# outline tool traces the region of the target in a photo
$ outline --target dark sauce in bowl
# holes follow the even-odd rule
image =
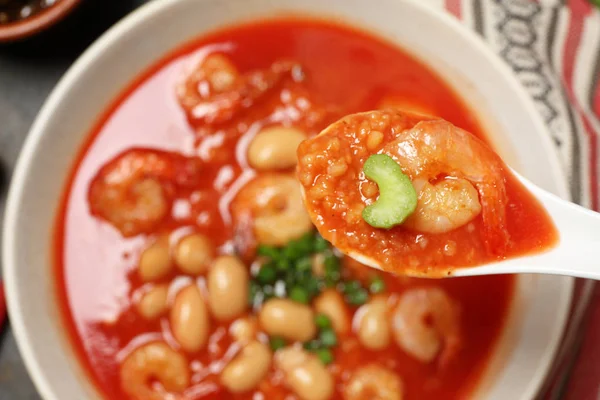
[[[33,16],[53,6],[62,0],[0,0],[0,25],[8,24],[24,20]]]

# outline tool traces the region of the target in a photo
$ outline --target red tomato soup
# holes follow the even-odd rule
[[[434,72],[401,50],[370,35],[330,23],[297,19],[276,19],[227,29],[204,37],[175,52],[146,71],[105,111],[74,169],[56,225],[56,275],[62,306],[72,340],[88,373],[106,399],[372,399],[464,399],[474,390],[486,367],[505,324],[514,288],[512,275],[438,281],[396,277],[371,270],[344,256],[316,232],[304,207],[295,171],[297,145],[346,114],[397,105],[442,117],[481,137],[485,135],[473,114]]]

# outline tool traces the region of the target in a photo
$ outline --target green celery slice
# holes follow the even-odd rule
[[[363,210],[362,215],[363,219],[370,225],[377,228],[383,228],[388,229],[403,223],[415,210],[417,205],[417,194],[409,177],[402,172],[400,165],[387,155],[383,154],[376,154],[370,156],[363,166],[363,170],[367,178],[375,181],[379,188],[379,197],[376,202],[368,206]]]

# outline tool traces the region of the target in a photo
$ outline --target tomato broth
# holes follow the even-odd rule
[[[170,303],[182,287],[196,282],[206,296],[207,284],[203,274],[190,274],[173,267],[150,284],[138,271],[142,252],[160,237],[168,237],[166,246],[172,246],[192,232],[208,236],[216,254],[237,254],[252,271],[255,251],[260,246],[255,237],[246,240],[242,217],[232,214],[231,206],[243,186],[262,173],[251,167],[246,154],[254,136],[264,127],[277,124],[299,128],[310,137],[343,115],[396,103],[437,115],[484,139],[485,133],[474,114],[435,72],[406,52],[371,35],[341,25],[313,20],[282,18],[233,27],[206,35],[169,55],[143,73],[104,112],[76,163],[56,225],[56,280],[64,316],[70,336],[83,365],[104,397],[113,400],[137,399],[123,380],[122,366],[134,349],[147,343],[162,341],[183,355],[191,378],[179,392],[187,399],[284,399],[295,391],[283,382],[275,361],[257,387],[236,394],[225,388],[221,380],[222,362],[231,361],[230,323],[211,318],[207,343],[201,350],[184,352],[174,336],[167,311],[151,321],[138,315],[138,299],[151,285],[168,285]],[[335,382],[330,398],[350,399],[347,389],[354,371],[366,364],[375,364],[395,373],[401,380],[405,399],[464,399],[473,391],[484,372],[505,325],[514,289],[513,276],[495,276],[434,281],[381,275],[390,304],[395,304],[403,293],[418,288],[441,288],[460,309],[460,346],[444,363],[420,361],[392,342],[383,350],[365,349],[354,331],[337,337],[338,345],[332,348],[333,361],[326,367]],[[101,192],[122,169],[108,170],[131,149],[154,149],[164,152],[153,165],[153,173],[140,169],[139,176],[152,178],[158,192],[171,198],[165,205],[168,214],[149,226],[125,225],[122,231],[100,216],[109,215],[113,222],[128,218],[109,209],[92,207],[90,187],[99,181]],[[200,114],[184,104],[202,104],[202,88],[192,80],[188,82],[196,97],[182,97],[182,82],[190,77],[199,61],[213,53],[224,54],[240,74],[250,74],[233,97],[222,97],[222,114]],[[372,272],[348,259],[342,259],[342,275],[358,280]],[[157,377],[141,378],[154,398],[161,399],[167,385]],[[199,171],[191,171],[186,159],[201,164]],[[354,315],[357,304],[345,304],[346,313]],[[114,202],[118,208],[129,201],[127,195]],[[112,199],[110,192],[102,199]],[[345,282],[336,287],[350,287]],[[288,68],[287,59],[295,64]],[[289,98],[296,99],[292,107]]]

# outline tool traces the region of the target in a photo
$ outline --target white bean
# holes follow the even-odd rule
[[[155,281],[163,278],[171,272],[172,266],[170,251],[168,244],[165,240],[157,240],[143,251],[140,257],[138,269],[138,272],[142,281],[146,282]]]
[[[147,320],[155,320],[166,312],[168,308],[167,300],[168,298],[168,285],[163,284],[152,287],[142,294],[136,305],[137,310],[140,315]]]
[[[296,128],[277,126],[264,129],[257,134],[249,145],[248,152],[248,162],[254,168],[260,170],[286,169],[293,167],[297,162],[297,149],[300,143],[306,139],[306,135],[301,131]]]
[[[387,300],[383,297],[374,297],[368,303],[364,305],[357,311],[356,316],[358,319],[358,337],[362,345],[368,349],[379,350],[386,348],[389,344],[391,340],[391,334],[390,317],[388,314],[388,309]]]
[[[276,352],[275,359],[276,366],[284,372],[287,385],[291,388],[298,397],[303,400],[327,400],[332,397],[334,389],[334,379],[329,371],[315,355],[309,353],[303,349],[298,347],[287,347]]]
[[[221,382],[231,393],[242,393],[254,389],[266,375],[271,364],[272,356],[269,346],[257,341],[252,341],[244,347],[241,351],[223,370],[220,377]]]
[[[199,289],[195,284],[191,284],[180,291],[177,295],[171,310],[170,319],[173,336],[184,350],[190,352],[196,352],[202,349],[206,344],[209,332],[209,319],[206,305]]]
[[[348,314],[344,300],[341,295],[334,289],[327,289],[316,298],[314,302],[314,307],[317,313],[324,314],[330,319],[335,332],[342,335],[348,333],[350,326],[350,318]]]
[[[175,260],[180,270],[186,274],[195,275],[199,275],[205,272],[208,268],[213,257],[214,250],[211,242],[206,236],[199,234],[191,234],[180,240],[175,250]]]
[[[248,289],[249,275],[247,267],[236,257],[232,256],[221,256],[215,260],[208,274],[207,280],[208,290],[208,300],[213,316],[220,321],[229,321],[243,314],[246,310],[248,306]]]
[[[259,312],[259,322],[264,331],[271,336],[279,336],[294,341],[306,341],[312,339],[316,333],[316,326],[314,320],[314,314],[310,306],[287,299],[281,299],[275,298],[267,301],[263,306]]]

